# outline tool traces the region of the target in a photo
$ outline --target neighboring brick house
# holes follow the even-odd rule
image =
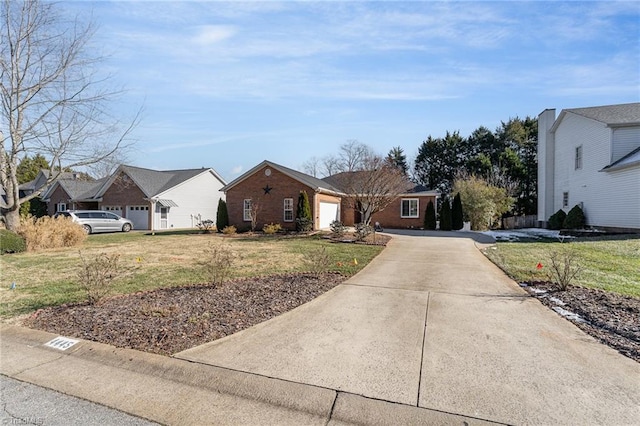
[[[241,230],[249,229],[251,225],[251,204],[257,202],[258,206],[256,229],[261,229],[265,224],[278,223],[285,229],[295,229],[295,218],[298,198],[301,191],[306,191],[309,198],[315,229],[328,229],[331,222],[338,219],[348,226],[352,226],[360,221],[359,214],[350,207],[343,192],[337,186],[338,181],[331,178],[319,179],[301,172],[265,160],[224,187],[230,224]],[[422,187],[416,187],[403,194],[383,211],[374,214],[371,222],[379,222],[383,227],[394,228],[419,228],[423,226],[425,210],[428,202],[433,201],[435,207],[439,194],[434,191],[427,191]]]
[[[340,210],[341,194],[327,182],[308,175],[265,160],[221,189],[225,192],[230,224],[241,230],[249,229],[251,225],[251,203],[257,203],[256,229],[261,229],[265,224],[278,223],[285,229],[295,229],[295,220],[298,198],[301,191],[306,191],[309,199],[315,229],[328,228],[331,222],[340,218]]]
[[[43,198],[48,202],[50,215],[57,211],[75,209],[93,209],[108,210],[127,218],[134,222],[134,229],[167,229],[192,228],[203,220],[215,220],[218,202],[224,195],[221,189],[225,182],[212,168],[160,171],[123,165],[107,178],[92,182],[65,179],[59,180],[49,189]]]

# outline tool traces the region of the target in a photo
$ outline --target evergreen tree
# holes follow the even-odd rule
[[[426,208],[425,214],[424,225],[424,229],[427,230],[435,230],[436,228],[436,216],[435,209],[434,205],[432,201],[429,201]]]
[[[216,223],[217,231],[221,233],[223,229],[229,225],[229,220],[227,206],[225,200],[219,199],[217,210]]]
[[[459,191],[455,196],[453,202],[451,215],[452,219],[452,230],[458,230],[462,229],[464,225],[463,220],[463,212],[461,198]]]
[[[296,220],[296,230],[299,232],[306,232],[310,231],[313,227],[313,223],[309,201],[306,191],[300,191],[297,205]]]
[[[387,155],[385,160],[387,164],[398,169],[405,175],[407,175],[408,169],[407,159],[402,148],[399,146],[391,149]]]
[[[443,199],[442,204],[440,216],[440,230],[445,231],[452,231],[452,224],[451,207],[448,199]]]
[[[575,205],[569,212],[564,220],[563,225],[564,229],[584,229],[586,223],[586,219],[583,211],[579,205]]]
[[[20,184],[32,181],[36,178],[41,169],[49,169],[50,167],[48,162],[45,157],[40,154],[36,154],[33,158],[27,156],[22,159],[18,165],[16,173],[18,180]]]

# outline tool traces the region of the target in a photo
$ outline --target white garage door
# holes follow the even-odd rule
[[[321,202],[319,204],[319,225],[320,229],[328,229],[332,221],[339,220],[339,204],[335,203]]]
[[[126,217],[133,222],[134,229],[140,230],[149,229],[149,206],[127,206],[127,213]]]

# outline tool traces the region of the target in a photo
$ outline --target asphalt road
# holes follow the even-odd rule
[[[7,377],[0,374],[0,425],[105,425],[144,426],[158,424],[101,405]]]

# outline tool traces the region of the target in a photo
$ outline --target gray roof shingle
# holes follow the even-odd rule
[[[622,104],[603,106],[580,108],[567,109],[564,111],[570,112],[610,125],[624,125],[640,123],[640,103],[629,103],[627,104]]]

